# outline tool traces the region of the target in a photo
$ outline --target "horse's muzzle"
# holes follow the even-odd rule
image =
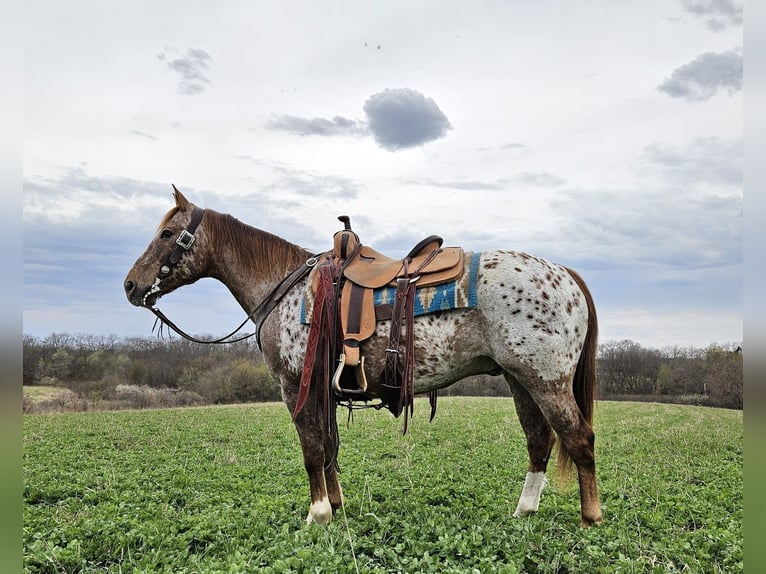
[[[133,281],[128,278],[124,283],[124,290],[129,301],[132,305],[140,307],[150,307],[154,305],[158,299],[158,295],[154,293],[148,296],[146,294],[150,291],[149,287],[142,289]]]

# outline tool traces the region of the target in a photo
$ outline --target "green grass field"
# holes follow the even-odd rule
[[[273,404],[189,409],[25,416],[24,421],[24,572],[165,572],[169,573],[306,572],[502,572],[510,573],[735,572],[743,571],[743,412],[674,405],[600,402],[596,411],[597,463],[604,516],[603,526],[580,529],[577,483],[562,491],[551,484],[544,490],[538,514],[523,518],[512,517],[526,471],[526,448],[510,399],[443,398],[434,422],[428,423],[428,404],[419,401],[407,436],[400,435],[401,423],[386,412],[358,412],[349,428],[342,425],[340,463],[346,506],[330,526],[305,525],[309,493],[297,438],[285,406]]]

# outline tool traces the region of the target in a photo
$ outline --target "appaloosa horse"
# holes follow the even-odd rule
[[[526,436],[529,459],[527,474],[514,517],[537,511],[552,447],[559,440],[557,463],[561,469],[574,462],[578,473],[581,504],[581,523],[584,527],[602,521],[597,487],[592,422],[596,385],[597,322],[593,299],[580,275],[570,269],[524,253],[504,250],[481,253],[478,262],[475,307],[415,317],[414,325],[415,351],[415,393],[420,394],[448,386],[470,375],[502,373],[510,387],[518,416]],[[158,298],[203,277],[212,277],[224,283],[247,314],[251,314],[282,280],[312,257],[309,251],[272,234],[246,225],[229,215],[194,206],[174,187],[175,206],[166,214],[146,251],[137,259],[123,285],[131,304],[152,309]],[[309,329],[300,319],[307,278],[302,278],[258,318],[261,347],[269,368],[278,376],[284,401],[292,414],[295,408]],[[311,501],[307,522],[328,523],[344,500],[334,463],[334,446],[326,428],[323,400],[313,396],[320,392],[314,387],[304,407],[294,419],[309,480]],[[386,325],[379,322],[374,335],[363,344],[371,397],[379,396],[378,380],[383,368]]]

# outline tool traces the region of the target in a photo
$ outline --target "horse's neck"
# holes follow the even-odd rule
[[[304,248],[269,233],[242,223],[230,216],[215,214],[221,219],[215,227],[211,226],[211,246],[215,246],[211,258],[211,276],[222,282],[229,290],[246,312],[251,312],[289,272],[295,269],[308,258],[309,254]]]

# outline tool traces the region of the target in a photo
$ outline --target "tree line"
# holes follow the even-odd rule
[[[25,335],[23,339],[23,384],[52,386],[66,389],[71,392],[51,400],[63,410],[83,410],[91,408],[106,408],[197,405],[273,401],[282,400],[278,382],[271,375],[254,343],[248,340],[224,345],[205,345],[177,338],[165,339],[157,337],[123,338],[111,336],[73,335],[55,332],[43,339]],[[40,406],[24,401],[30,411]]]
[[[282,400],[278,383],[272,376],[254,342],[250,340],[224,345],[206,345],[175,338],[144,337],[133,338],[55,333],[42,338],[27,335],[23,336],[23,385],[58,388],[67,391],[50,400],[55,404],[42,405],[40,401],[25,400],[25,409],[29,412],[59,407],[61,411],[103,408],[201,405]],[[743,402],[743,380],[742,349],[740,345],[711,345],[705,349],[672,347],[661,349],[646,348],[632,340],[603,342],[598,353],[599,398],[617,400],[644,400],[683,403],[741,409]],[[509,390],[502,377],[479,376],[469,378],[441,391],[442,395],[509,396]]]
[[[719,345],[713,344],[703,349],[695,348],[668,347],[660,350],[643,347],[634,341],[624,340],[600,344],[597,364],[599,380],[599,393],[602,398],[633,398],[643,396],[655,401],[680,402],[737,409],[742,409],[744,392],[742,346],[738,344]]]

